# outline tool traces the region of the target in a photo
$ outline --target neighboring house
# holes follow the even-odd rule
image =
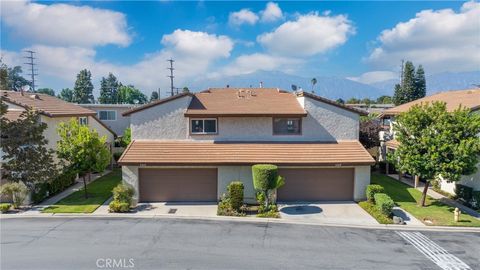
[[[395,136],[393,128],[393,124],[395,121],[395,117],[402,113],[407,112],[413,105],[424,104],[438,101],[445,102],[448,111],[453,111],[461,107],[466,107],[473,113],[480,114],[480,89],[469,89],[465,90],[461,90],[442,92],[407,103],[398,106],[384,111],[380,117],[383,121],[386,130],[381,133],[380,137],[385,139],[381,144],[382,160],[386,160],[386,153],[393,151],[398,148],[399,142],[395,140]],[[472,187],[475,190],[480,190],[480,164],[479,162],[477,171],[474,175],[463,176],[459,183],[465,185]],[[450,193],[454,194],[455,183],[449,183],[444,179],[441,183],[441,189]]]
[[[1,100],[8,106],[6,118],[10,120],[16,120],[24,110],[28,108],[36,110],[40,113],[40,121],[47,124],[47,128],[44,132],[44,136],[48,141],[48,147],[55,150],[60,137],[57,132],[57,128],[59,123],[68,121],[72,118],[76,118],[81,123],[87,125],[98,132],[100,136],[106,136],[108,145],[112,145],[116,135],[110,128],[98,120],[94,111],[82,107],[76,104],[66,102],[50,95],[44,94],[25,92],[5,91],[1,90]]]
[[[97,114],[97,118],[101,121],[118,135],[120,136],[124,134],[125,129],[130,126],[130,116],[123,116],[122,114],[127,111],[134,107],[136,105],[128,104],[80,104],[80,106],[95,111]]]
[[[317,201],[321,200],[338,201],[364,200],[366,187],[370,182],[370,166],[375,162],[359,142],[359,116],[367,113],[306,92],[290,92],[269,88],[229,88],[225,89],[211,89],[197,93],[184,93],[134,108],[123,114],[131,117],[132,141],[118,162],[122,165],[123,180],[135,188],[135,201],[217,201],[226,191],[227,185],[232,181],[243,181],[245,188],[245,202],[255,202],[255,192],[252,181],[251,165],[267,163],[279,165],[279,174],[286,178],[286,184],[278,190],[278,201]]]
[[[395,105],[393,104],[368,104],[363,103],[359,104],[345,104],[346,106],[362,110],[366,111],[370,114],[380,114],[389,109],[395,107]]]

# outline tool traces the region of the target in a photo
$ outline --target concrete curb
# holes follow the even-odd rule
[[[0,215],[0,220],[23,218],[84,218],[115,219],[119,218],[140,219],[165,219],[215,221],[220,221],[244,223],[249,223],[266,224],[271,223],[295,225],[320,226],[362,229],[389,230],[418,231],[432,231],[455,232],[467,232],[480,233],[480,228],[472,227],[456,227],[434,226],[395,225],[391,224],[366,225],[352,224],[324,223],[315,222],[316,223],[293,220],[287,220],[267,218],[247,217],[236,217],[218,216],[214,217],[196,216],[184,216],[162,215],[138,215],[114,213],[110,214],[95,215],[89,214],[51,214],[29,215],[14,215],[10,216],[4,214]]]

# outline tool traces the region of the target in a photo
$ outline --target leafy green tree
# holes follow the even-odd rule
[[[20,117],[14,121],[7,120],[5,117],[6,107],[2,105],[0,120],[0,128],[2,131],[1,147],[3,152],[2,177],[13,182],[20,182],[26,185],[29,190],[33,191],[37,183],[41,183],[49,181],[55,178],[59,172],[57,165],[54,161],[54,153],[52,149],[47,148],[48,142],[43,133],[47,127],[47,124],[40,122],[38,112],[28,109],[21,113]]]
[[[5,65],[3,65],[2,69],[6,68],[7,74],[7,90],[20,91],[24,86],[31,85],[30,81],[29,81],[22,76],[22,70],[21,66],[16,66],[12,68],[10,68]],[[3,85],[6,82],[2,82]],[[5,71],[2,72],[5,73]]]
[[[452,112],[448,112],[445,103],[435,102],[431,104],[415,105],[407,112],[400,114],[394,124],[395,138],[399,141],[400,145],[393,155],[389,157],[390,161],[395,162],[399,171],[417,175],[426,180],[420,205],[425,207],[425,199],[430,182],[441,178],[455,182],[460,180],[462,175],[468,175],[474,173],[479,160],[480,150],[480,115],[471,112],[465,108],[460,108]]]
[[[341,104],[345,104],[345,102],[342,98],[338,98],[336,101],[336,102]]]
[[[317,79],[316,78],[312,78],[311,81],[312,89],[312,93],[314,93],[314,88],[317,83]]]
[[[41,88],[35,91],[38,93],[46,94],[51,96],[55,96],[55,93],[53,89],[49,88]]]
[[[136,89],[133,85],[129,85],[127,86],[120,86],[119,91],[119,103],[124,104],[144,104],[148,102],[148,100],[147,96],[143,94],[140,90]]]
[[[189,88],[185,86],[184,88],[183,86],[182,92],[185,93],[189,93],[190,92]]]
[[[102,77],[100,84],[100,96],[98,99],[99,103],[104,104],[117,104],[118,102],[118,89],[120,85],[120,84],[115,76],[111,73],[108,73],[110,74],[106,77],[108,78]]]
[[[150,102],[154,101],[159,99],[159,96],[157,91],[153,91],[150,97]]]
[[[391,96],[384,95],[377,98],[376,103],[379,104],[392,104],[393,102],[393,100]]]
[[[94,88],[92,83],[91,76],[91,72],[86,69],[82,69],[77,76],[77,77],[73,91],[73,95],[72,102],[82,104],[94,103],[93,89]]]
[[[351,98],[347,100],[346,103],[349,104],[359,104],[361,101],[359,99],[355,98]]]
[[[415,78],[415,91],[413,97],[415,99],[417,99],[425,97],[426,93],[426,84],[425,73],[423,68],[420,64],[416,71]]]
[[[91,172],[98,171],[100,172],[105,170],[110,161],[110,152],[106,144],[106,136],[100,137],[95,130],[91,130],[87,125],[80,125],[76,119],[72,118],[69,122],[60,123],[57,130],[61,138],[57,145],[57,153],[58,157],[64,159],[71,167],[74,170],[82,176],[84,184],[85,199],[88,195],[86,181],[86,176],[91,177]]]
[[[123,135],[122,135],[121,139],[120,144],[122,147],[126,147],[130,144],[131,140],[131,130],[130,128],[126,128]]]
[[[69,102],[73,102],[73,90],[72,90],[69,88],[63,88],[60,93],[57,97],[65,101]]]
[[[4,90],[8,90],[9,89],[8,84],[8,68],[6,64],[4,63],[3,62],[1,58],[0,59],[0,89]]]

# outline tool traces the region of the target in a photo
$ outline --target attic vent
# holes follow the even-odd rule
[[[29,96],[31,99],[39,99],[39,96],[37,94],[33,94]]]

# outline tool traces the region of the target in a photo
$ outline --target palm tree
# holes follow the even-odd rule
[[[312,93],[314,93],[314,87],[317,83],[317,79],[316,78],[312,78],[311,80],[312,88]]]

